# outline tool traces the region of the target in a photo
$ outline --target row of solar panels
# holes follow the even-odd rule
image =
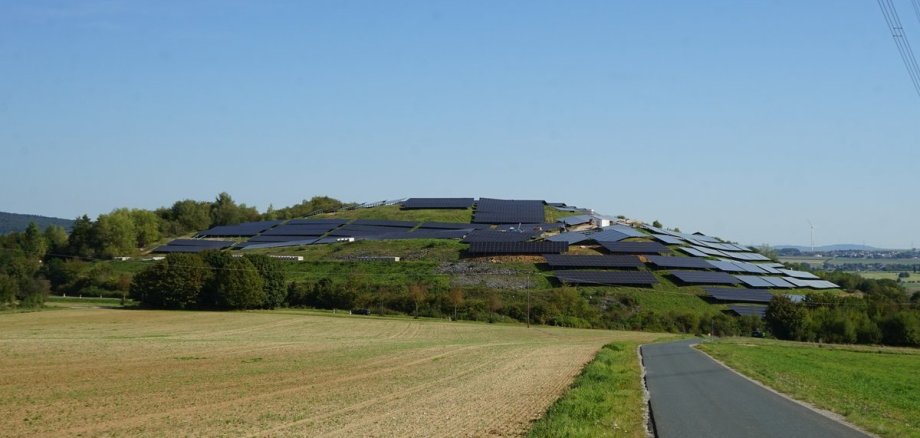
[[[735,285],[744,283],[753,288],[803,288],[824,289],[835,288],[839,286],[824,280],[804,280],[791,277],[755,277],[758,281],[749,281],[749,276],[736,276],[721,272],[714,272],[673,270],[668,273],[683,284],[694,285]],[[658,282],[654,275],[647,271],[598,271],[576,270],[557,270],[553,273],[561,282],[575,284],[620,285],[651,285]],[[632,268],[637,267],[622,259],[618,268]],[[551,262],[558,264],[560,256]]]

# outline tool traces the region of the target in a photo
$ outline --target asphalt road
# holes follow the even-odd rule
[[[866,435],[775,394],[737,375],[690,346],[698,341],[691,340],[671,343],[641,346],[647,378],[652,413],[658,437],[664,438],[681,437],[687,438],[698,437],[716,438],[727,437],[866,437]]]

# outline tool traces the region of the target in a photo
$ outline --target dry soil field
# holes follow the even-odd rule
[[[134,436],[138,435],[313,436],[463,436],[520,435],[556,399],[601,346],[615,340],[650,341],[659,335],[416,320],[382,319],[354,316],[327,316],[302,312],[222,313],[149,311],[106,309],[75,309],[0,315],[0,430],[4,436]]]

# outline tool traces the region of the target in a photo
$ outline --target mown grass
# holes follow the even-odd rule
[[[360,208],[352,210],[346,210],[314,216],[314,218],[326,218],[330,217],[352,219],[402,220],[409,221],[417,221],[421,222],[428,221],[470,223],[472,219],[472,209],[431,209],[403,210],[397,205],[383,206],[369,208]]]
[[[454,261],[459,259],[462,251],[466,249],[467,245],[451,239],[416,239],[418,240],[361,241],[323,245],[316,245],[248,250],[241,252],[245,254],[262,254],[303,256],[305,261],[338,260],[354,259],[358,257],[397,256],[404,260],[447,261]]]
[[[920,350],[882,347],[832,346],[765,340],[730,340],[701,344],[699,348],[742,373],[795,398],[841,415],[854,424],[882,437],[920,437]]]
[[[529,434],[530,437],[645,437],[644,404],[640,366],[636,351],[638,343],[618,342],[604,346],[576,379],[566,394],[551,406],[544,417],[535,422]]]

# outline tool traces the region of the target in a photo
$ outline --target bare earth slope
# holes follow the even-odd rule
[[[650,334],[389,319],[350,316],[327,316],[295,311],[251,313],[175,312],[100,309],[76,309],[0,316],[0,413],[0,428],[6,436],[184,435],[283,436],[447,436],[520,435],[557,398],[602,345],[617,340],[649,341],[658,335]]]

